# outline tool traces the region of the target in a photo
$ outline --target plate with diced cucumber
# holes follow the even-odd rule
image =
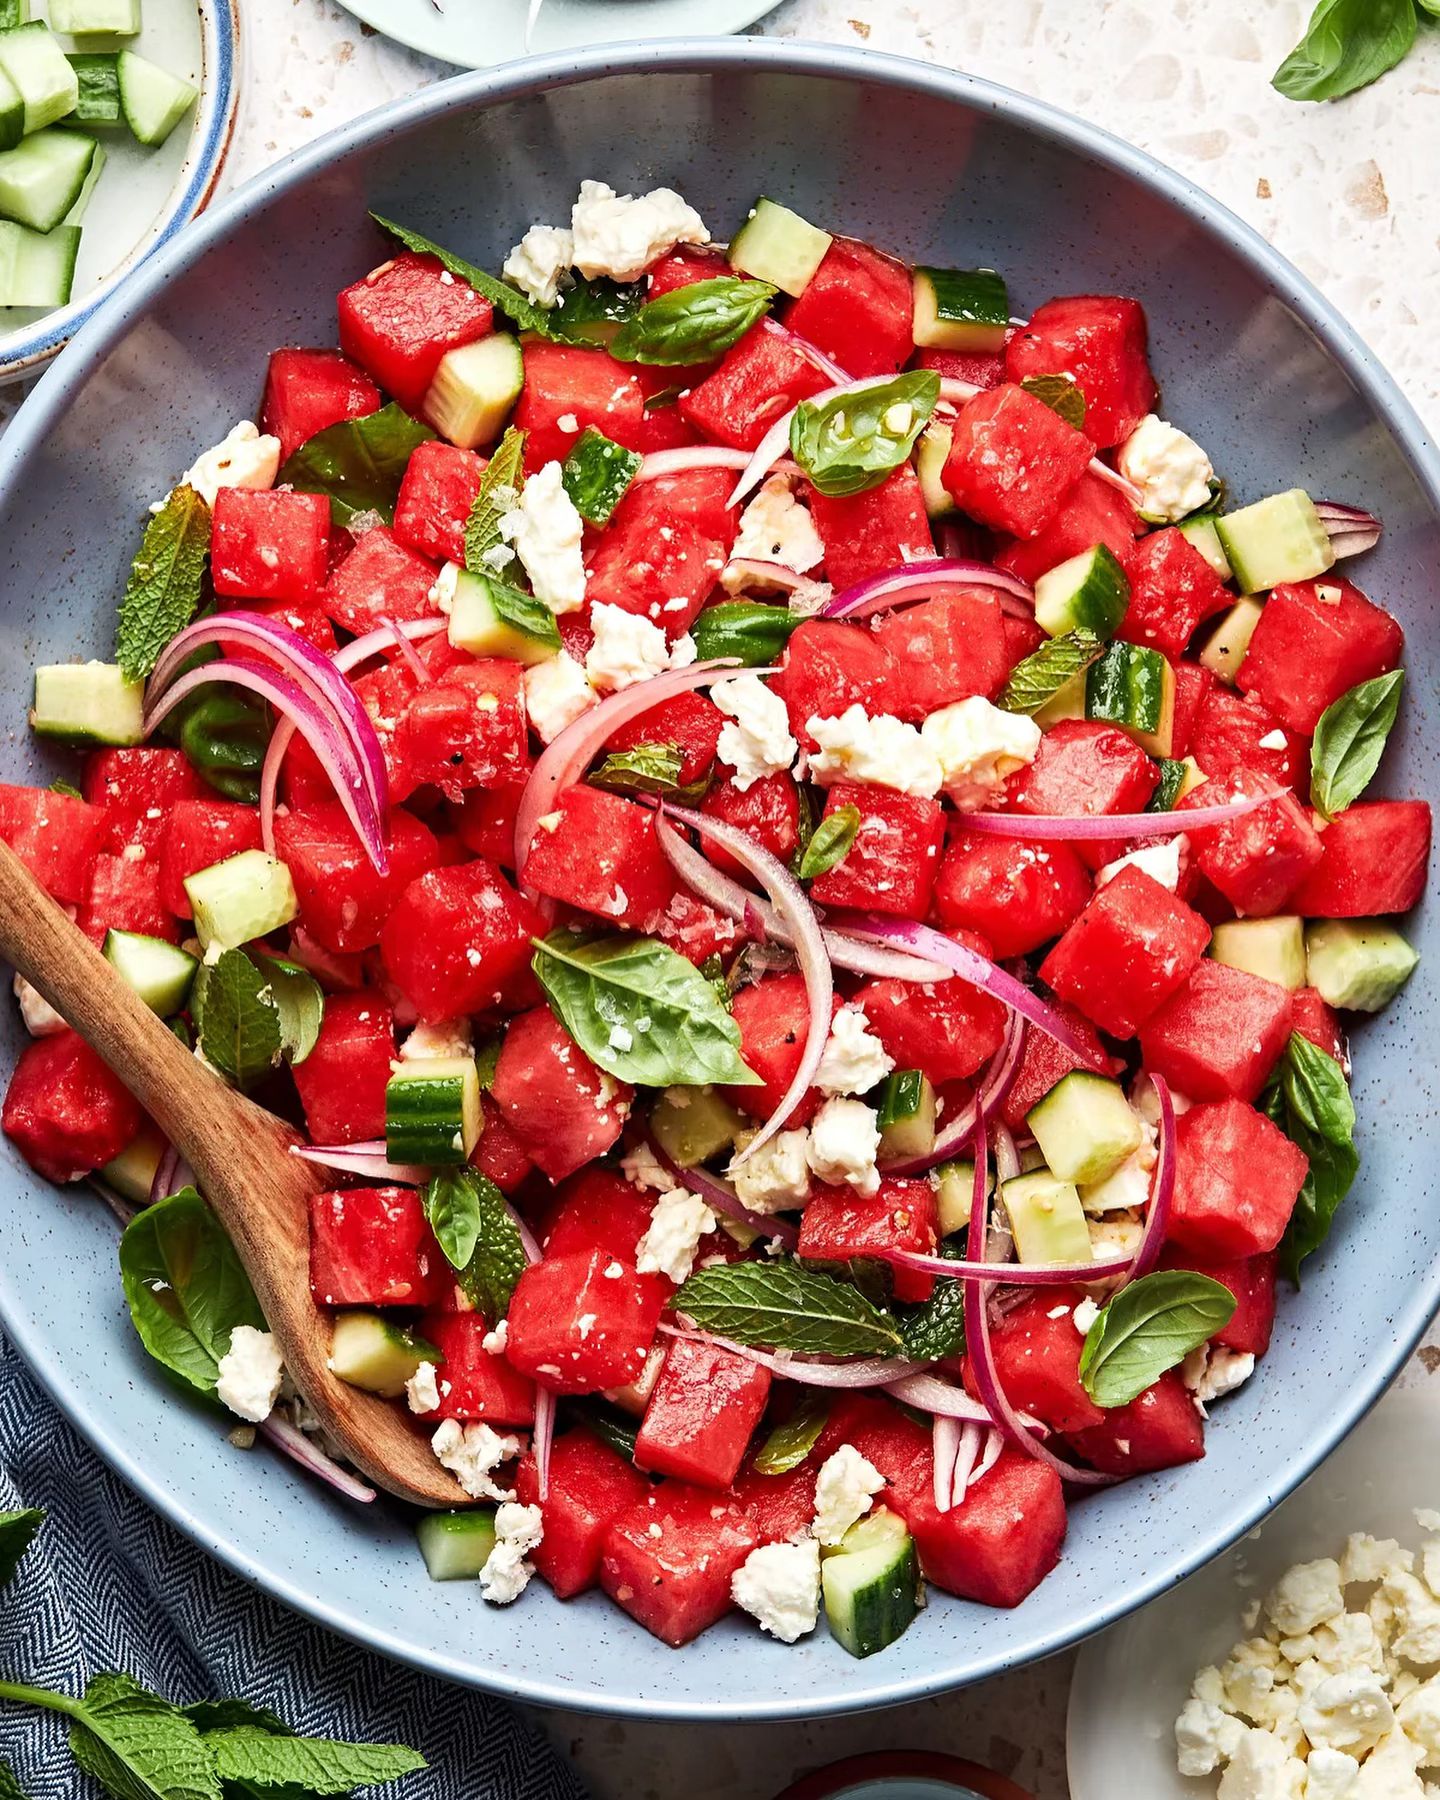
[[[236,100],[237,17],[234,0],[0,0],[0,383],[35,373],[76,331],[122,275],[201,210],[214,189],[233,129]]]

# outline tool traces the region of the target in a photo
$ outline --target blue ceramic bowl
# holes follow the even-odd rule
[[[563,215],[580,177],[603,177],[622,189],[672,183],[720,230],[759,192],[923,262],[995,264],[1023,309],[1060,290],[1136,293],[1147,305],[1166,411],[1206,444],[1241,501],[1293,484],[1382,513],[1388,530],[1363,579],[1408,627],[1412,676],[1388,776],[1397,792],[1424,793],[1433,763],[1440,529],[1440,462],[1412,411],[1354,334],[1260,238],[1183,180],[1104,134],[1031,101],[944,70],[833,48],[707,40],[605,50],[456,79],[374,114],[278,166],[157,253],[49,371],[0,447],[0,537],[9,567],[0,627],[4,778],[34,781],[58,772],[22,731],[32,662],[109,651],[113,615],[146,505],[236,419],[254,414],[267,354],[276,344],[334,341],[333,293],[384,254],[365,209],[402,219],[493,268],[527,222]],[[733,1619],[679,1654],[663,1648],[597,1595],[560,1607],[539,1585],[510,1611],[487,1610],[469,1584],[430,1585],[399,1511],[350,1509],[261,1453],[228,1448],[220,1419],[178,1399],[147,1362],[125,1319],[109,1217],[85,1190],[50,1189],[5,1149],[0,1231],[0,1315],[47,1387],[114,1467],[187,1533],[272,1594],[347,1635],[443,1675],[541,1702],[621,1713],[753,1720],[861,1709],[935,1693],[1063,1648],[1161,1592],[1247,1530],[1314,1468],[1380,1394],[1440,1303],[1440,1215],[1427,1188],[1436,1061],[1423,1024],[1435,992],[1425,964],[1401,1000],[1356,1043],[1364,1169],[1325,1253],[1311,1262],[1303,1295],[1286,1298],[1263,1374],[1218,1412],[1204,1463],[1076,1504],[1062,1567],[1016,1612],[991,1612],[941,1596],[895,1647],[859,1663],[823,1633],[788,1649]],[[1414,925],[1428,950],[1436,936],[1433,908]],[[6,1057],[19,1046],[19,1025],[5,1009]]]

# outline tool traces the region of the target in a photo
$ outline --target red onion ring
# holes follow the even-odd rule
[[[766,332],[788,343],[792,349],[832,382],[843,386],[851,382],[854,378],[810,340],[788,328],[768,315],[763,322],[763,327]]]
[[[959,1421],[989,1426],[993,1422],[982,1402],[973,1398],[962,1388],[925,1370],[888,1383],[886,1390],[891,1396],[920,1411],[951,1417]],[[1043,1437],[1049,1435],[1049,1428],[1030,1414],[1019,1413],[1027,1431]]]
[[[935,1414],[932,1423],[933,1499],[938,1512],[948,1512],[952,1507],[963,1430],[958,1421],[948,1415]]]
[[[1004,1435],[998,1430],[993,1428],[985,1434],[983,1453],[978,1463],[968,1477],[967,1488],[975,1486],[994,1467],[1004,1447]]]
[[[535,1416],[532,1435],[532,1451],[535,1462],[539,1500],[543,1503],[548,1497],[551,1452],[556,1424],[556,1399],[552,1391],[537,1385],[535,1395]]]
[[[859,619],[884,609],[896,607],[924,599],[947,587],[991,586],[1034,606],[1034,589],[1027,584],[987,563],[975,560],[941,557],[904,564],[868,577],[840,592],[821,609],[821,617]]]
[[[633,479],[638,483],[705,469],[722,469],[743,470],[751,462],[751,453],[719,446],[697,445],[647,453]],[[801,472],[796,464],[788,459],[777,461],[773,466],[777,472],[798,476]]]
[[[989,1118],[1004,1101],[1018,1071],[1027,1030],[1027,1022],[1017,1013],[1009,1013],[1005,1038],[970,1101],[942,1130],[929,1153],[916,1157],[881,1162],[882,1172],[888,1175],[905,1175],[923,1172],[954,1157],[972,1137],[977,1117]]]
[[[1144,1232],[1126,1276],[1126,1285],[1150,1272],[1158,1261],[1164,1245],[1171,1215],[1178,1163],[1178,1144],[1176,1132],[1176,1116],[1170,1089],[1164,1078],[1152,1071],[1148,1077],[1156,1091],[1160,1112],[1157,1146],[1157,1162],[1152,1182]]]
[[[391,634],[403,658],[421,686],[430,685],[433,680],[430,670],[420,657],[411,640],[401,629],[398,621],[385,616],[380,622],[384,630]]]
[[[689,1327],[673,1325],[662,1320],[658,1330],[665,1335],[701,1341],[722,1348],[766,1368],[776,1376],[805,1385],[837,1389],[882,1387],[907,1375],[918,1373],[922,1366],[902,1358],[867,1358],[847,1363],[819,1361],[784,1352],[772,1353]]]
[[[652,1135],[647,1134],[645,1141],[659,1162],[681,1184],[706,1202],[712,1210],[748,1227],[779,1243],[787,1250],[793,1250],[798,1242],[798,1229],[784,1220],[748,1209],[721,1180],[702,1168],[685,1168],[676,1163]]]
[[[983,391],[979,386],[956,377],[942,376],[940,383],[940,400],[955,406],[963,405],[967,401],[976,397]]]
[[[326,1146],[292,1145],[291,1154],[317,1165],[389,1185],[422,1187],[429,1179],[429,1171],[417,1165],[392,1164],[388,1161],[384,1142],[373,1141],[346,1146]]]
[[[1315,511],[1328,532],[1337,561],[1369,551],[1377,545],[1383,532],[1383,524],[1378,517],[1364,510],[1332,502],[1322,501],[1316,503]]]
[[[967,1282],[994,1283],[1025,1287],[1039,1287],[1101,1282],[1120,1276],[1128,1276],[1133,1264],[1129,1256],[1081,1263],[1032,1264],[971,1261],[959,1262],[933,1255],[894,1248],[883,1253],[883,1260],[925,1274]]]
[[[828,593],[826,586],[809,575],[780,562],[766,559],[742,557],[730,559],[723,567],[718,578],[719,584],[729,593],[735,591],[731,586],[732,577],[744,576],[768,589],[792,595],[802,594],[812,588],[822,595]],[[825,608],[822,604],[816,611],[823,614]]]
[[[995,836],[1053,841],[1144,839],[1178,835],[1187,831],[1226,824],[1258,808],[1274,795],[1242,797],[1223,804],[1159,813],[1122,813],[1098,815],[1051,815],[988,811],[964,813],[964,828]]]
[[[304,1433],[273,1411],[256,1429],[275,1447],[336,1491],[355,1501],[369,1503],[376,1499],[376,1492],[332,1459]]]
[[[1097,456],[1091,459],[1088,472],[1092,475],[1118,490],[1138,509],[1144,497],[1140,489],[1126,477]]]
[[[188,1187],[195,1185],[195,1176],[189,1164],[173,1144],[167,1144],[153,1175],[148,1204],[153,1205]]]

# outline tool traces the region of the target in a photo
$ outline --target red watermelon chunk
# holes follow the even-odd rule
[[[334,994],[327,1001],[320,1034],[310,1055],[292,1069],[312,1143],[323,1145],[367,1142],[385,1137],[385,1093],[396,1048],[391,1008],[377,993],[367,992]]]
[[[1431,839],[1431,807],[1424,801],[1378,801],[1354,803],[1320,833],[1322,853],[1320,861],[1292,897],[1292,909],[1313,918],[1352,918],[1407,911],[1418,902],[1424,890]]]
[[[472,451],[434,439],[418,444],[408,461],[398,495],[394,517],[394,536],[407,548],[432,561],[464,563],[465,527],[485,469],[485,461]]]
[[[1061,999],[1049,1003],[1088,1049],[1088,1061],[1079,1058],[1047,1034],[1031,1026],[1027,1031],[1015,1077],[1001,1106],[1000,1116],[1012,1133],[1022,1130],[1026,1114],[1067,1074],[1078,1068],[1113,1075],[1123,1066],[1108,1054],[1092,1024],[1078,1009]]]
[[[801,296],[789,306],[784,321],[788,328],[812,342],[853,378],[891,374],[899,370],[913,352],[913,304],[911,275],[904,265],[857,240],[836,236]]]
[[[984,935],[1000,959],[1026,955],[1059,935],[1082,911],[1092,892],[1089,872],[1067,843],[1031,844],[954,827],[937,875],[934,900],[940,922],[950,930],[968,929]]]
[[[731,269],[722,253],[689,246],[680,246],[653,263],[646,275],[647,298],[653,299],[679,288],[701,281],[735,276],[737,272]]]
[[[1287,727],[1302,735],[1312,734],[1323,711],[1352,687],[1400,666],[1405,640],[1399,623],[1348,581],[1328,575],[1315,581],[1277,587],[1266,602],[1236,678],[1239,688],[1256,696]]]
[[[87,761],[83,783],[84,800],[106,810],[107,824],[101,848],[116,854],[131,846],[139,846],[149,853],[158,851],[170,811],[182,800],[198,799],[212,793],[181,750],[153,747],[103,749],[94,753]]]
[[[528,759],[528,731],[521,666],[505,658],[469,660],[447,670],[440,678],[414,692],[398,722],[394,739],[395,756],[404,772],[401,791],[408,792],[417,786],[433,785],[454,802],[476,787],[512,788],[523,779]]]
[[[766,331],[763,322],[755,326],[728,351],[714,370],[679,399],[678,409],[687,422],[709,440],[735,448],[754,449],[768,429],[799,403],[831,384],[782,334]]]
[[[730,779],[720,780],[708,791],[701,803],[701,810],[722,821],[737,826],[786,865],[799,844],[799,792],[793,778],[784,772],[761,777],[742,790]],[[737,876],[744,873],[728,852],[708,842],[703,846],[709,859],[719,868]]]
[[[1131,589],[1128,608],[1116,636],[1134,643],[1160,649],[1170,658],[1179,658],[1201,623],[1232,605],[1233,598],[1211,566],[1182,532],[1168,527],[1132,542],[1121,559]]]
[[[516,782],[495,787],[467,791],[459,807],[450,816],[461,845],[472,852],[513,871],[515,861],[514,840],[519,801],[531,766],[528,759]]]
[[[933,370],[945,378],[958,379],[986,391],[997,386],[1005,379],[1003,352],[962,351],[928,347],[916,350],[913,363],[916,367]]]
[[[811,899],[821,906],[846,907],[921,920],[928,911],[945,830],[943,809],[937,799],[901,794],[866,784],[839,782],[829,790],[823,817],[829,817],[848,804],[857,808],[862,820],[850,849],[841,861],[811,882]]]
[[[933,1494],[932,1431],[887,1399],[865,1392],[841,1392],[835,1399],[823,1431],[808,1461],[818,1470],[844,1443],[852,1446],[884,1476],[889,1485],[880,1502],[907,1518],[924,1496]]]
[[[951,447],[942,475],[943,484],[964,513],[991,529],[1024,539],[1035,539],[1055,518],[1085,472],[1092,454],[1091,442],[1043,402],[1020,387],[1006,383],[963,404],[953,428]]]
[[[633,1266],[598,1249],[587,1254],[548,1257],[523,1271],[508,1306],[507,1357],[515,1367],[552,1392],[578,1394],[625,1386],[639,1378],[654,1340],[665,1298],[657,1288],[639,1282]]]
[[[124,855],[102,854],[95,859],[87,878],[85,897],[77,915],[77,924],[95,943],[102,943],[108,928],[179,942],[180,932],[162,897],[160,867],[155,859],[134,860]]]
[[[760,1079],[760,1085],[726,1087],[726,1095],[738,1106],[759,1119],[767,1118],[777,1107],[802,1060],[809,1019],[809,1007],[804,979],[799,974],[775,973],[739,990],[732,999],[732,1015],[741,1035],[740,1058]],[[792,1129],[808,1121],[821,1104],[820,1092],[812,1087],[802,1099],[789,1120]]]
[[[546,1256],[572,1256],[600,1249],[631,1264],[636,1261],[640,1239],[645,1235],[651,1220],[653,1197],[612,1169],[592,1165],[567,1178],[556,1190],[553,1204],[538,1235]]]
[[[441,1405],[432,1416],[440,1419],[483,1420],[491,1425],[532,1426],[535,1418],[535,1385],[509,1363],[505,1356],[485,1349],[483,1341],[489,1329],[484,1314],[435,1311],[421,1317],[418,1334],[442,1352],[437,1383]]]
[[[276,820],[276,853],[289,869],[306,929],[323,948],[341,953],[361,951],[378,944],[388,915],[411,882],[438,864],[439,855],[434,834],[415,816],[398,808],[387,816],[385,842],[391,868],[383,877],[375,869],[339,801],[281,813]]]
[[[1203,665],[1188,661],[1172,662],[1175,690],[1171,751],[1173,757],[1179,759],[1191,754],[1195,728],[1201,710],[1209,694],[1217,685],[1216,677]]]
[[[932,558],[936,554],[917,474],[907,462],[876,486],[856,495],[833,498],[812,490],[810,500],[812,517],[825,549],[825,573],[837,592],[905,563]]]
[[[430,1230],[417,1190],[399,1187],[374,1187],[333,1191],[312,1196],[309,1203],[311,1292],[317,1304],[329,1306],[421,1306],[433,1304],[448,1283],[448,1266]]]
[[[410,883],[392,909],[380,938],[384,964],[391,980],[416,1009],[421,1019],[435,1022],[527,1004],[535,991],[529,967],[532,937],[543,933],[544,923],[536,909],[512,885],[495,865],[478,857],[463,865],[434,869]]]
[[[185,878],[243,851],[262,847],[259,814],[253,807],[213,800],[179,800],[170,812],[160,847],[161,890],[166,907],[178,918],[190,918],[193,912],[183,885]]]
[[[925,1577],[943,1590],[987,1606],[1014,1608],[1057,1566],[1066,1533],[1066,1514],[1061,1482],[1055,1472],[1024,1453],[1007,1447],[989,1472],[968,1491],[964,1504],[942,1514],[922,1491],[906,1515]]]
[[[1184,982],[1199,962],[1210,937],[1210,929],[1198,914],[1135,866],[1129,865],[1103,887],[1053,948],[1040,968],[1041,979],[1080,1009],[1103,1030],[1118,1038],[1131,1038]]]
[[[1185,1250],[1211,1260],[1233,1260],[1273,1251],[1282,1239],[1309,1166],[1305,1156],[1274,1123],[1243,1101],[1232,1098],[1190,1107],[1177,1121],[1177,1172],[1169,1235]]]
[[[282,348],[271,353],[262,403],[261,432],[280,438],[282,461],[319,432],[338,422],[371,414],[381,406],[381,392],[360,367],[339,351],[327,349]]]
[[[612,921],[644,931],[651,929],[676,892],[676,880],[656,838],[652,811],[620,796],[581,784],[570,787],[534,834],[522,875],[527,888]]]
[[[73,1031],[66,1030],[27,1044],[13,1068],[0,1117],[0,1126],[32,1168],[50,1180],[62,1183],[82,1179],[120,1154],[136,1137],[145,1121],[141,1107],[93,1049]]]
[[[751,1436],[764,1410],[772,1381],[768,1370],[718,1345],[678,1337],[670,1340],[636,1440],[635,1459],[638,1468],[711,1488],[728,1488],[738,1471]]]
[[[1256,697],[1243,695],[1217,681],[1206,687],[1198,708],[1186,751],[1212,781],[1238,768],[1268,777],[1282,787],[1294,788],[1303,796],[1308,793],[1308,750],[1302,741],[1287,731]]]
[[[1139,1036],[1144,1067],[1158,1073],[1182,1093],[1200,1102],[1231,1097],[1253,1102],[1285,1048],[1290,1034],[1291,1002],[1288,990],[1244,971],[1205,958],[1196,967],[1186,984],[1145,1023]]]
[[[772,683],[786,703],[791,733],[805,750],[818,748],[808,729],[809,717],[837,718],[852,704],[859,704],[868,715],[884,711],[891,675],[889,659],[875,635],[858,625],[811,619],[797,628],[789,638],[780,674]]]
[[[733,1484],[734,1499],[752,1519],[762,1543],[784,1542],[809,1536],[815,1510],[815,1491],[818,1471],[812,1455],[806,1461],[785,1473],[777,1475],[762,1474],[752,1466],[743,1470]]]
[[[1242,916],[1270,916],[1282,910],[1294,892],[1323,858],[1322,840],[1291,792],[1276,789],[1270,778],[1235,767],[1222,779],[1207,781],[1180,800],[1175,809],[1177,817],[1189,810],[1242,797],[1268,796],[1259,808],[1224,824],[1201,828],[1188,834],[1198,868]]]
[[[645,617],[662,628],[672,641],[687,632],[713,589],[725,559],[724,545],[683,518],[657,527],[648,512],[633,513],[623,522],[618,514],[599,539],[588,565],[587,595],[591,605],[608,604]]]
[[[1299,1033],[1342,1065],[1348,1072],[1349,1060],[1345,1036],[1336,1012],[1315,989],[1306,986],[1291,993],[1291,1030]]]
[[[1228,1288],[1235,1298],[1237,1307],[1230,1321],[1212,1340],[1216,1345],[1262,1357],[1270,1345],[1277,1305],[1277,1254],[1273,1252],[1231,1261],[1207,1262],[1168,1244],[1158,1267],[1168,1270],[1187,1270],[1202,1274]]]
[[[469,284],[448,274],[437,259],[404,251],[340,293],[337,302],[341,348],[412,415],[420,408],[441,360],[448,352],[488,335],[492,327],[492,307]]]
[[[1125,1477],[1154,1472],[1201,1459],[1205,1452],[1203,1427],[1200,1415],[1178,1373],[1172,1370],[1128,1405],[1108,1411],[1102,1424],[1075,1434],[1070,1441],[1080,1457],[1098,1471]]]
[[[85,801],[50,790],[0,784],[0,836],[53,899],[72,905],[83,899],[89,868],[108,832],[108,813]]]
[[[847,1262],[855,1258],[887,1260],[896,1249],[933,1255],[939,1237],[936,1196],[928,1181],[886,1177],[873,1197],[849,1189],[817,1186],[803,1213],[797,1254],[803,1259],[825,1262]],[[892,1270],[895,1296],[901,1301],[922,1302],[930,1298],[935,1278],[895,1264]]]
[[[863,1010],[872,1030],[899,1069],[920,1069],[937,1087],[973,1076],[997,1052],[1003,1037],[1008,1013],[999,1001],[957,977],[928,984],[888,978],[868,980],[856,991],[856,1002]]]
[[[216,595],[225,598],[250,598],[298,605],[313,600],[325,585],[329,552],[330,502],[322,495],[283,490],[267,491],[223,487],[219,492],[212,510],[211,571]]]
[[[587,427],[594,427],[613,440],[632,448],[643,423],[643,391],[635,370],[600,349],[529,340],[524,349],[524,387],[512,423],[526,433],[525,470],[531,474],[547,462],[564,459]]]
[[[655,744],[673,746],[682,756],[677,778],[681,786],[690,786],[709,773],[715,761],[718,739],[726,717],[709,697],[698,692],[680,693],[617,729],[605,744],[607,753],[623,752]]]
[[[483,1124],[481,1136],[470,1156],[471,1166],[490,1179],[508,1196],[516,1191],[536,1166],[524,1145],[512,1130],[490,1094],[486,1091],[481,1097]]]
[[[1053,520],[1033,538],[1016,537],[1001,547],[994,559],[998,567],[1032,584],[1043,574],[1096,545],[1104,544],[1123,562],[1143,525],[1130,500],[1115,487],[1092,472],[1086,472],[1068,493]]]
[[[1085,1335],[1075,1326],[1074,1310],[1083,1297],[1079,1289],[1059,1287],[1033,1292],[992,1322],[990,1333],[993,1357],[1001,1388],[1014,1407],[1037,1418],[1056,1432],[1072,1432],[1102,1423],[1104,1415],[1086,1391],[1080,1379],[1079,1363]],[[978,1398],[979,1390],[968,1365],[965,1372],[966,1388]]]
[[[1118,445],[1131,435],[1156,402],[1157,388],[1148,363],[1146,315],[1139,301],[1116,296],[1074,296],[1054,299],[1039,307],[1026,326],[1015,331],[1006,346],[1006,378],[1017,383],[1039,375],[1067,375],[1078,385],[1086,401],[1085,433],[1100,449]]]
[[[334,628],[322,604],[323,596],[316,596],[300,604],[285,602],[248,602],[244,608],[232,610],[246,610],[275,620],[327,655],[334,655],[339,645]],[[226,655],[243,656],[246,652],[237,645],[226,649]],[[332,551],[336,547],[332,538]]]
[[[917,724],[934,712],[974,694],[993,699],[1005,684],[1011,665],[1001,609],[993,594],[982,590],[963,590],[882,615],[875,634],[890,661],[892,674],[885,711]]]
[[[393,532],[384,525],[375,525],[361,536],[330,577],[323,594],[324,609],[335,623],[357,636],[371,631],[385,618],[403,622],[434,616],[437,610],[429,595],[439,573],[435,565],[402,544]]]
[[[713,1490],[667,1481],[614,1521],[606,1537],[600,1567],[600,1582],[609,1596],[647,1630],[674,1648],[690,1641],[731,1610],[730,1579],[760,1542],[754,1523],[737,1502],[719,1499]]]
[[[729,506],[729,496],[736,483],[733,470],[700,468],[634,482],[612,516],[606,535],[618,532],[632,534],[637,545],[658,535],[660,529],[682,521],[696,528],[702,536],[728,544],[735,536],[739,512]]]
[[[1011,777],[1006,786],[1006,804],[1010,810],[1037,815],[1086,816],[1134,814],[1144,810],[1157,784],[1159,772],[1155,764],[1125,732],[1099,721],[1061,720],[1044,734],[1034,762]],[[1118,834],[1116,839],[1079,841],[1074,847],[1081,860],[1095,869],[1122,853],[1124,841]]]
[[[538,1167],[553,1182],[560,1181],[610,1149],[620,1136],[634,1095],[629,1087],[603,1074],[579,1049],[547,1008],[536,1008],[513,1020],[505,1034],[492,1087],[495,1103]]]
[[[516,1483],[519,1503],[541,1506],[545,1536],[530,1554],[535,1568],[561,1600],[597,1585],[603,1543],[614,1521],[639,1503],[650,1486],[632,1465],[585,1430],[577,1429],[556,1436],[550,1452],[548,1493],[542,1502],[534,1457],[529,1455],[520,1462]]]

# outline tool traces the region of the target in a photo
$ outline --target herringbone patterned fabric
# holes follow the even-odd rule
[[[503,1703],[377,1658],[261,1597],[169,1527],[103,1465],[50,1404],[8,1344],[0,1337],[0,1511],[30,1505],[48,1510],[48,1522],[0,1600],[0,1672],[11,1678],[79,1694],[90,1674],[120,1668],[172,1700],[235,1696],[270,1706],[300,1732],[347,1739],[402,1742],[421,1750],[431,1767],[384,1793],[400,1800],[584,1800],[583,1790],[538,1733]],[[90,1800],[94,1788],[72,1768],[59,1718],[0,1705],[0,1756],[11,1763],[31,1800]]]

